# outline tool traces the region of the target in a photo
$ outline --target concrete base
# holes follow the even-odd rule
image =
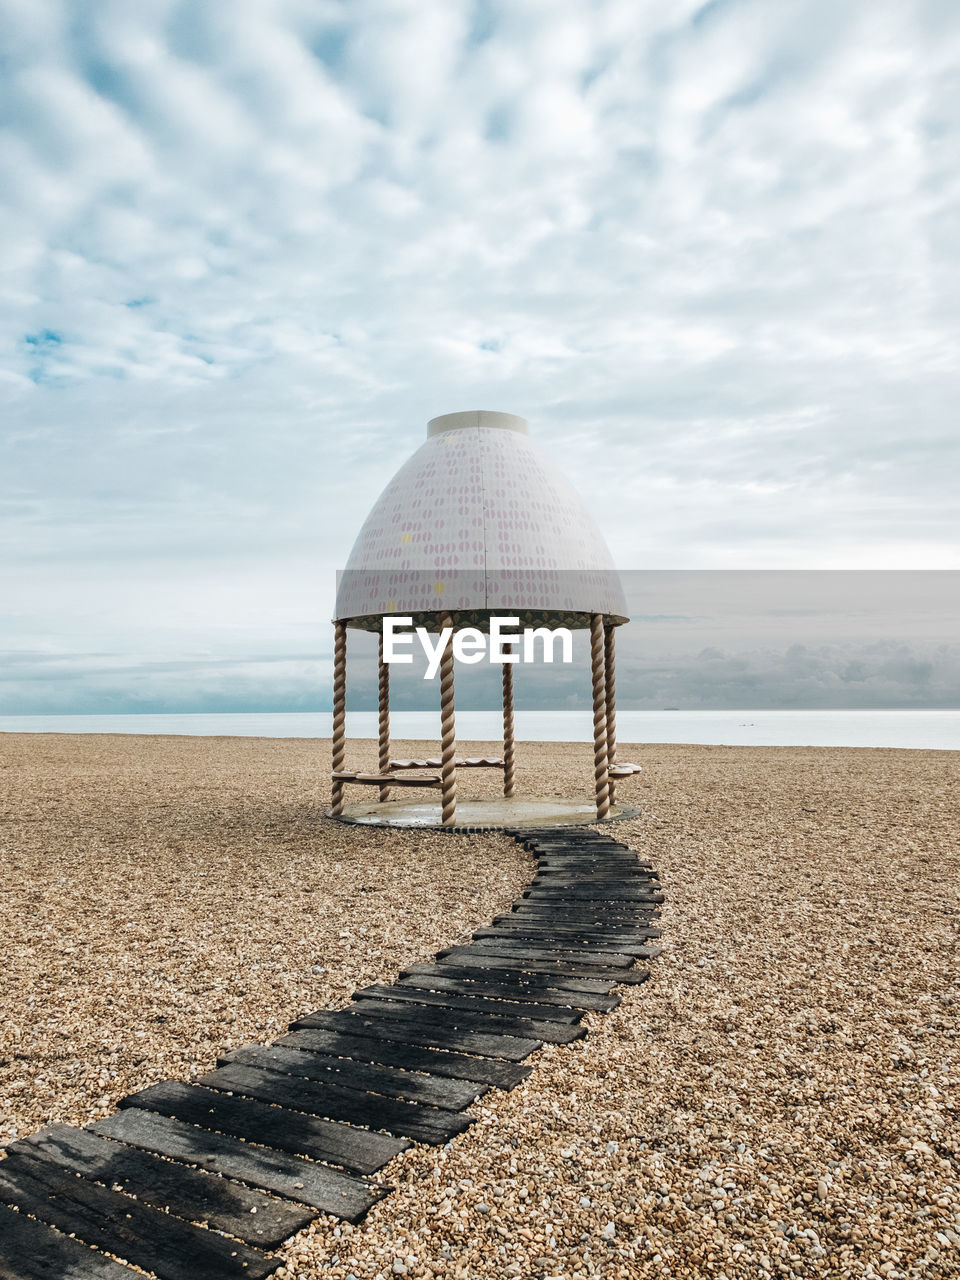
[[[593,804],[555,798],[518,797],[511,799],[462,800],[456,804],[455,827],[492,829],[561,826],[583,826],[597,823],[596,808]],[[440,802],[402,798],[385,802],[371,801],[346,805],[337,820],[347,823],[376,826],[414,828],[442,828]],[[607,822],[635,816],[639,810],[633,807],[614,805]]]

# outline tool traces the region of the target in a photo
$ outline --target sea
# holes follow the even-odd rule
[[[623,743],[678,743],[744,746],[828,746],[960,750],[960,708],[921,710],[617,710],[617,737]],[[0,716],[0,732],[270,737],[275,738],[330,738],[333,718],[329,712],[52,715]],[[517,741],[592,742],[592,714],[585,710],[517,710],[516,733]],[[396,739],[439,741],[440,731],[438,712],[397,711],[391,714],[391,736]],[[502,732],[499,711],[459,711],[455,720],[460,740],[497,740]],[[356,738],[377,738],[377,712],[357,712],[347,714],[347,735]]]

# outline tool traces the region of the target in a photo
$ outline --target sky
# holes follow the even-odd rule
[[[957,570],[960,376],[960,7],[946,0],[354,0],[84,0],[0,0],[0,713],[317,709],[328,706],[333,583],[370,504],[437,414],[481,407],[527,416],[533,438],[577,485],[623,570]]]

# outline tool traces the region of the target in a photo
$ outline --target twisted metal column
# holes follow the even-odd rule
[[[504,768],[503,793],[505,798],[512,798],[515,793],[515,754],[514,731],[513,678],[513,663],[504,662],[502,668],[503,743],[503,764]],[[512,653],[512,646],[505,644],[503,648],[505,653]]]
[[[378,761],[378,770],[381,775],[389,774],[390,756],[389,674],[389,665],[384,660],[384,648],[383,635],[381,629],[378,652],[379,674],[378,700],[379,715],[378,736],[379,740]],[[384,802],[390,799],[390,787],[382,784],[379,789],[379,801]]]
[[[605,626],[604,637],[605,701],[606,723],[606,749],[608,773],[608,796],[611,807],[615,804],[615,779],[609,775],[609,770],[616,762],[616,718],[615,695],[615,628],[611,623]]]
[[[597,813],[598,820],[603,820],[609,816],[609,781],[607,767],[606,721],[606,704],[604,674],[604,630],[602,614],[592,614],[590,626],[591,665],[592,673],[594,741],[594,766]]]
[[[346,656],[347,644],[345,623],[338,620],[335,624],[333,703],[332,770],[336,772],[343,770],[345,758],[345,706],[346,684]],[[331,786],[332,815],[341,815],[343,808],[343,782],[333,778]]]
[[[455,758],[456,748],[454,697],[454,657],[451,635],[451,641],[443,652],[440,669],[441,683],[441,772],[442,826],[454,826],[457,788]],[[440,616],[440,629],[453,625],[448,613]]]

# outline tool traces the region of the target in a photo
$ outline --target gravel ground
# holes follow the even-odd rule
[[[270,739],[0,734],[0,935],[5,941],[0,991],[0,1144],[52,1122],[83,1124],[114,1109],[117,1099],[158,1080],[189,1077],[213,1068],[219,1048],[282,1035],[291,1019],[314,1008],[345,1003],[356,986],[393,979],[399,967],[426,955],[512,900],[529,877],[529,859],[512,840],[461,836],[362,831],[323,819],[322,779],[329,773],[329,743]]]
[[[477,1108],[478,1124],[446,1149],[412,1148],[383,1172],[398,1189],[353,1229],[323,1218],[288,1244],[281,1280],[394,1277],[559,1277],[955,1276],[960,1273],[960,1132],[957,1117],[958,894],[960,759],[950,752],[648,746],[622,749],[646,770],[619,790],[642,814],[612,830],[655,861],[664,883],[663,950],[647,986],[628,989],[614,1014],[589,1016],[589,1039],[539,1053],[535,1075],[511,1095],[489,1094]],[[1,742],[7,766],[26,763],[1,805],[4,855],[21,877],[2,908],[14,963],[4,971],[0,1123],[28,1130],[52,1118],[83,1122],[150,1080],[206,1068],[219,1046],[273,1035],[296,1013],[334,1000],[452,939],[514,897],[529,872],[525,856],[504,839],[367,833],[316,821],[323,802],[313,789],[326,761],[323,745],[293,741],[20,737]],[[591,771],[587,748],[539,745],[522,748],[521,788],[579,795]]]

